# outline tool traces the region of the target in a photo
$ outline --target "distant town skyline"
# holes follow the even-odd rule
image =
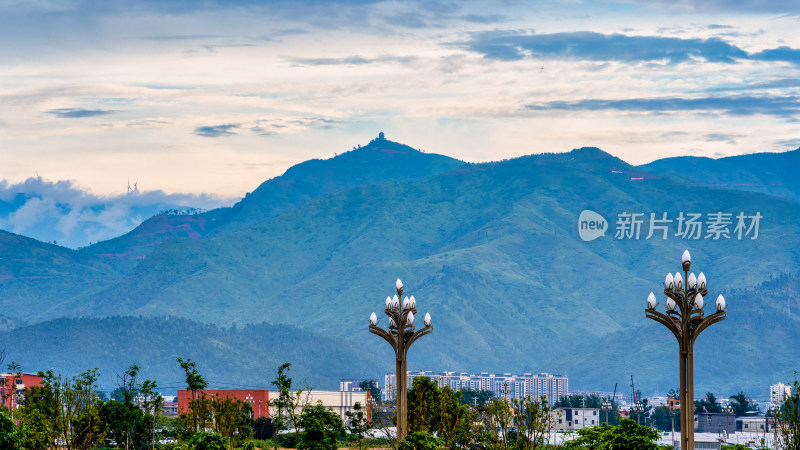
[[[714,157],[800,148],[796,122],[800,113],[800,37],[797,33],[800,4],[795,2],[715,1],[427,2],[396,2],[363,0],[292,2],[155,0],[94,2],[86,0],[34,1],[0,0],[0,135],[1,179],[13,184],[38,175],[51,181],[68,180],[97,195],[124,194],[128,177],[143,191],[162,190],[167,193],[206,193],[236,199],[295,164],[311,158],[327,158],[369,141],[382,130],[390,140],[475,163],[594,145],[635,165],[670,156],[692,155]]]

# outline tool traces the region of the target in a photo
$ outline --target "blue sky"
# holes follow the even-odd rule
[[[49,180],[66,180],[97,195],[124,194],[128,177],[139,181],[139,189],[239,198],[265,180],[308,158],[326,158],[368,141],[383,129],[389,139],[469,161],[488,161],[541,152],[562,152],[584,146],[597,146],[634,164],[679,155],[719,156],[794,149],[800,146],[800,3],[751,1],[606,2],[598,1],[405,2],[395,1],[117,1],[0,0],[0,179],[13,185],[37,174]]]

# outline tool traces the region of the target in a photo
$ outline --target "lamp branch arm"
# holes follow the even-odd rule
[[[432,332],[434,326],[430,325],[423,328],[414,333],[405,344],[405,351],[407,352],[412,343],[421,337]]]
[[[391,334],[385,330],[374,325],[369,324],[369,330],[370,332],[379,336],[383,338],[397,351],[397,341],[395,337]]]
[[[720,311],[705,318],[698,326],[695,330],[693,334],[693,338],[696,339],[700,334],[703,331],[708,327],[713,324],[721,321],[726,318],[726,311]]]
[[[676,325],[672,318],[658,311],[646,310],[646,317],[656,321],[662,324],[670,330],[679,342],[681,341],[681,332]]]

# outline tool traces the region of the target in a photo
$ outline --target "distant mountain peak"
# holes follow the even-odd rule
[[[596,147],[582,147],[577,149],[573,149],[569,154],[582,159],[618,159],[610,154]]]

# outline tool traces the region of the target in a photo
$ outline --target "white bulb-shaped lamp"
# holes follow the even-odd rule
[[[705,289],[706,287],[706,278],[704,274],[704,273],[701,272],[697,279],[697,284],[698,282],[699,289]]]
[[[724,310],[726,306],[726,302],[724,297],[720,294],[716,300],[716,308],[718,312],[720,312]]]
[[[703,307],[704,301],[703,296],[699,293],[698,292],[694,298],[695,309],[702,309]]]
[[[431,326],[432,321],[429,313],[426,313],[425,317],[424,318],[424,325],[427,326]]]
[[[669,289],[669,290],[673,289],[673,282],[674,284],[673,275],[670,273],[668,273],[665,279],[665,289]]]
[[[666,305],[667,310],[671,312],[674,311],[675,311],[677,305],[676,304],[674,300],[670,298],[668,298]]]
[[[397,290],[401,290],[403,287],[403,285],[402,281],[398,278],[396,281],[396,288]]]
[[[674,281],[674,285],[676,289],[682,289],[682,282],[683,282],[681,274],[678,272],[677,271],[674,277],[673,276]]]
[[[398,309],[399,307],[399,299],[397,295],[395,294],[392,299],[392,308],[394,309]]]
[[[414,324],[414,316],[413,312],[409,312],[407,316],[407,323],[410,327],[411,326]]]
[[[387,310],[391,309],[391,297],[387,296],[386,301],[386,308]]]
[[[371,325],[377,325],[377,317],[374,311],[372,313],[369,320]]]
[[[689,252],[688,249],[684,251],[682,255],[682,263],[686,263],[691,261],[691,257]]]
[[[653,292],[651,292],[648,297],[647,300],[647,305],[648,309],[655,309],[656,305],[656,298]]]
[[[389,326],[393,328],[396,328],[396,324],[393,318],[389,318]]]
[[[415,309],[416,308],[416,304],[415,297],[412,295],[410,298],[410,307],[411,309]]]
[[[690,273],[690,274],[687,280],[687,286],[691,289],[695,289],[697,285],[697,279],[694,273]]]
[[[408,297],[406,296],[403,300],[403,310],[409,309],[409,304],[410,302]]]

